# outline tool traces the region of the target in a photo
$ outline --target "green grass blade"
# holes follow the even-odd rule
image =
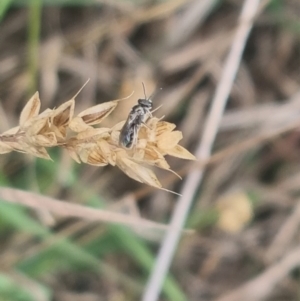
[[[136,293],[141,291],[141,286],[131,279],[126,275],[123,275],[110,266],[102,262],[73,243],[69,239],[54,236],[49,230],[38,223],[27,215],[24,209],[18,206],[6,203],[0,201],[0,214],[1,218],[18,230],[38,237],[43,240],[51,246],[51,250],[55,250],[53,254],[58,256],[57,260],[60,264],[65,263],[69,268],[77,264],[79,266],[85,266],[90,268],[94,268],[94,270],[103,274],[107,277],[116,281],[122,282],[124,286],[129,288]],[[33,259],[22,262],[19,267],[26,273],[30,275],[35,269],[30,263],[37,262]]]
[[[19,283],[18,279],[13,279],[10,275],[0,274],[0,300],[2,301],[6,300],[21,301],[37,301],[36,296],[32,293],[31,289],[27,288],[27,280],[23,283]],[[52,292],[46,287],[40,284],[35,282],[34,285],[38,287],[39,293],[43,295],[43,300],[48,300],[50,301],[52,298]]]
[[[5,275],[4,274],[0,274],[0,300],[4,300],[25,301],[35,301],[34,297],[33,296],[30,292],[30,291],[25,289],[21,287],[11,279]]]
[[[108,229],[112,236],[118,243],[123,250],[148,273],[150,272],[152,267],[154,263],[154,257],[152,253],[149,249],[145,242],[140,239],[133,234],[132,231],[125,227],[117,225],[109,225]],[[177,283],[174,278],[169,275],[166,279],[163,289],[163,292],[168,299],[174,301],[183,301],[187,299],[180,287]],[[104,207],[104,203],[99,197],[94,195],[91,193],[87,203],[94,206],[102,208]]]
[[[41,18],[42,4],[41,0],[30,0],[29,5],[29,14],[28,37],[28,70],[30,77],[30,92],[29,90],[30,95],[36,91],[37,85],[38,64],[39,58],[39,48],[40,36]]]
[[[1,0],[0,3],[0,22],[1,22],[6,13],[6,12],[11,4],[13,3],[13,0]]]

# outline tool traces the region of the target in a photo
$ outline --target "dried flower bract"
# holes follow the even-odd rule
[[[22,110],[18,126],[0,135],[0,154],[8,153],[12,151],[22,152],[46,159],[51,159],[46,149],[57,146],[67,150],[71,157],[78,163],[84,163],[97,166],[103,166],[108,165],[117,166],[127,175],[135,180],[163,190],[161,183],[149,166],[153,166],[173,172],[165,159],[166,155],[194,161],[195,157],[178,143],[182,138],[182,132],[174,131],[175,125],[151,116],[145,125],[140,128],[136,144],[130,149],[126,149],[119,146],[119,135],[125,121],[120,122],[111,128],[92,127],[99,124],[104,119],[117,107],[119,100],[115,100],[94,106],[85,110],[74,117],[75,96],[57,108],[53,109],[48,109],[39,114],[41,102],[37,91]]]

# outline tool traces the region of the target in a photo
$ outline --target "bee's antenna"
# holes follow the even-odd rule
[[[146,93],[146,91],[144,83],[142,82],[143,89],[144,93],[145,99],[148,100],[152,101],[152,97],[153,99],[154,97],[158,92],[162,90],[162,88],[157,89],[151,94],[149,98],[147,98]]]
[[[143,82],[142,83],[144,93],[145,99],[147,99],[145,86]]]

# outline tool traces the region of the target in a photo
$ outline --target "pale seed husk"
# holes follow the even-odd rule
[[[104,166],[108,164],[107,160],[105,158],[99,149],[99,148],[97,145],[92,148],[89,148],[81,149],[78,154],[82,162],[92,165],[97,166]]]
[[[20,131],[20,127],[18,126],[15,127],[8,130],[1,134],[3,135],[0,136],[8,136],[15,135]]]
[[[0,142],[0,154],[3,154],[11,152],[13,149],[12,147],[1,141]]]
[[[183,137],[181,132],[179,131],[175,131],[171,132],[166,132],[159,135],[157,142],[157,146],[158,148],[163,150],[170,149],[174,148]]]
[[[39,94],[37,91],[30,99],[25,106],[21,112],[19,122],[20,126],[22,126],[29,120],[38,115],[40,108],[41,103],[39,98]]]
[[[43,135],[37,135],[30,137],[28,137],[29,141],[33,144],[40,146],[48,147],[52,147],[56,145],[57,145],[57,141],[56,137],[54,133],[50,132]]]
[[[156,126],[155,131],[157,136],[158,136],[166,132],[170,132],[177,127],[175,126],[177,125],[164,121],[159,121]]]
[[[114,110],[118,103],[119,102],[115,100],[115,101],[106,102],[92,107],[78,114],[78,117],[81,117],[84,123],[88,125],[94,125],[98,124],[104,119]]]
[[[117,155],[117,166],[126,174],[130,177],[140,182],[157,188],[161,188],[162,187],[156,176],[152,170],[134,162],[128,158],[124,156]]]
[[[165,153],[174,157],[175,157],[188,160],[196,160],[196,157],[183,147],[179,145],[176,145],[173,149],[169,149],[165,150]]]
[[[79,164],[81,164],[81,162],[80,158],[74,148],[70,146],[66,147],[65,148],[72,159]]]
[[[71,120],[69,124],[69,128],[73,131],[78,133],[81,132],[85,131],[92,128],[92,127],[86,124],[81,117],[77,116]]]
[[[72,99],[64,103],[54,110],[53,111],[51,118],[51,124],[57,127],[58,128],[63,128],[67,126],[73,117],[74,111],[75,102],[74,99]]]
[[[93,138],[96,142],[98,139],[105,138],[109,138],[110,136],[109,132],[112,131],[108,128],[95,128],[91,127],[86,130],[77,134],[76,138],[79,140],[83,140]]]
[[[102,139],[97,142],[97,146],[99,147],[99,152],[100,150],[103,156],[110,165],[115,166],[116,164],[116,155],[111,149],[109,143],[106,141]]]

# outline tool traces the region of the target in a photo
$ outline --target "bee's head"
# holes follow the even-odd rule
[[[145,108],[152,109],[153,104],[151,99],[138,99],[138,104]]]

